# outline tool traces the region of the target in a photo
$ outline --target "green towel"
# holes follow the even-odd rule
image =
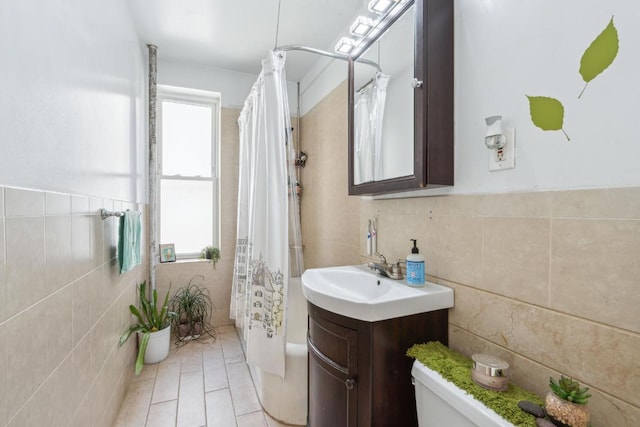
[[[140,212],[131,211],[126,211],[120,218],[119,227],[118,257],[121,274],[128,272],[137,265],[141,264],[141,254],[140,239],[141,233]]]

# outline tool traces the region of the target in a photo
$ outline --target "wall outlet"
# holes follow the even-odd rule
[[[503,133],[506,137],[506,142],[503,148],[498,150],[489,150],[489,171],[497,171],[515,168],[515,129],[512,128],[508,129],[503,129]]]

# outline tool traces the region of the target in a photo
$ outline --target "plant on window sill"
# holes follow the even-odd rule
[[[205,259],[209,260],[214,263],[213,264],[214,269],[216,268],[216,264],[220,259],[220,249],[212,246],[208,246],[201,250],[200,257],[201,259]]]

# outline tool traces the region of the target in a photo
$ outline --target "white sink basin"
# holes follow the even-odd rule
[[[399,317],[453,307],[454,303],[453,289],[428,282],[422,287],[411,287],[407,285],[406,280],[394,280],[379,276],[365,265],[311,269],[307,270],[302,275],[302,288],[304,296],[308,301],[321,308],[341,315],[366,321],[376,321]]]

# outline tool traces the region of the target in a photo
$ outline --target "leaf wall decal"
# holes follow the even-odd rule
[[[570,141],[569,137],[563,129],[564,111],[564,107],[562,103],[555,98],[539,96],[530,96],[526,95],[529,101],[530,113],[532,121],[539,128],[546,131],[552,131],[561,130],[564,134],[568,141]]]
[[[614,24],[613,15],[607,26],[593,41],[583,54],[580,63],[579,72],[585,82],[585,86],[580,94],[578,98],[582,96],[587,86],[592,80],[609,67],[616,57],[619,49],[619,39],[617,30]]]

